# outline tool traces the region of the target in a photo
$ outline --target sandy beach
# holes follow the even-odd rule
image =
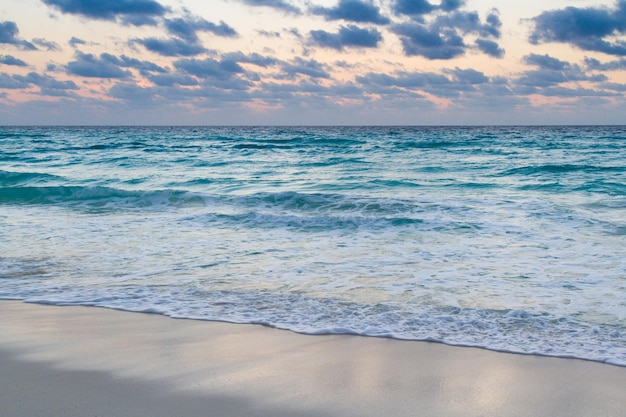
[[[307,336],[260,326],[173,319],[157,315],[123,312],[99,308],[42,306],[14,301],[0,301],[0,415],[4,417],[30,416],[439,416],[626,416],[626,368],[587,361],[501,353],[432,343],[349,336]]]

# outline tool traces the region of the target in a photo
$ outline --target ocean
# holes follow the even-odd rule
[[[586,359],[626,366],[626,127],[620,126],[508,127],[0,127],[0,298],[47,304],[96,306],[182,318],[260,324],[307,334],[347,334],[438,342],[510,352]]]

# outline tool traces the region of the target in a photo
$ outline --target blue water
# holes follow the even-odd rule
[[[514,352],[582,358],[626,366],[626,127],[126,127],[0,127],[0,298],[65,305],[92,305],[197,319],[263,324],[304,333],[344,333],[440,342]]]

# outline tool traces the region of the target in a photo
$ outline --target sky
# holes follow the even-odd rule
[[[520,124],[626,124],[626,0],[530,0],[522,1],[494,0],[3,0],[0,5],[0,125],[497,125]]]

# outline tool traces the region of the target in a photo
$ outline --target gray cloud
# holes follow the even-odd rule
[[[447,73],[453,76],[453,79],[457,82],[463,84],[474,85],[487,83],[491,80],[483,73],[479,71],[472,69],[464,69],[456,68],[453,70],[446,70]]]
[[[15,76],[4,73],[0,73],[0,88],[5,89],[21,89],[29,87],[29,83],[23,80],[15,78]]]
[[[524,62],[530,65],[534,65],[544,69],[560,71],[570,68],[571,64],[568,62],[557,59],[548,55],[529,54],[523,58]]]
[[[295,14],[299,14],[301,13],[300,9],[286,1],[282,0],[241,0],[246,4],[252,6],[262,6],[274,8],[284,12]]]
[[[14,76],[16,79],[21,80],[27,83],[52,90],[77,90],[80,88],[72,81],[60,81],[53,78],[47,75],[43,75],[33,72],[31,72],[25,76],[18,75]]]
[[[163,22],[168,32],[175,37],[168,39],[153,38],[135,39],[129,43],[138,43],[142,45],[150,51],[163,56],[180,56],[185,57],[198,55],[207,51],[200,41],[197,32],[209,32],[222,37],[234,37],[238,36],[236,31],[223,21],[218,24],[211,22],[199,17],[189,15],[179,18],[163,19]]]
[[[160,74],[156,75],[148,75],[147,78],[153,83],[158,86],[166,87],[183,86],[194,86],[199,85],[198,80],[192,76],[180,74]]]
[[[127,78],[132,75],[129,71],[123,70],[115,63],[103,56],[99,58],[91,54],[87,54],[77,51],[75,55],[75,60],[69,62],[66,66],[66,70],[68,74],[93,78],[103,78],[114,79]]]
[[[368,29],[362,28],[352,25],[348,25],[340,28],[338,33],[331,33],[321,30],[310,31],[311,42],[319,46],[341,50],[347,47],[376,48],[382,39],[381,33],[375,29]]]
[[[226,37],[233,37],[237,36],[237,32],[231,27],[222,21],[218,24],[213,23],[201,18],[188,16],[190,17],[182,18],[164,19],[164,23],[167,30],[172,34],[181,38],[190,43],[198,43],[199,41],[197,34],[198,31],[210,32],[216,35]]]
[[[584,88],[570,88],[559,86],[555,86],[553,87],[546,88],[541,91],[541,95],[552,97],[578,98],[583,97],[606,97],[617,96],[618,94],[601,90],[597,90]]]
[[[244,73],[246,71],[234,60],[223,60],[219,61],[211,58],[207,58],[202,60],[192,59],[182,59],[174,62],[174,66],[178,69],[202,79],[208,78],[212,78],[224,80],[229,79],[238,74]]]
[[[161,73],[166,73],[168,70],[148,61],[142,61],[123,55],[119,57],[106,53],[104,53],[97,57],[92,54],[86,54],[79,51],[75,53],[75,60],[70,62],[66,66],[66,71],[70,74],[84,77],[118,79],[130,78],[133,74],[121,68],[134,68],[145,74],[152,72]]]
[[[356,76],[356,81],[365,86],[398,87],[412,89],[420,89],[424,87],[436,85],[448,84],[450,81],[447,76],[431,72],[414,72],[398,71],[392,75],[381,73],[369,73],[363,76]]]
[[[305,60],[299,57],[297,57],[289,62],[282,62],[282,69],[289,79],[293,79],[300,75],[304,75],[313,78],[330,78],[327,66],[315,60]]]
[[[106,53],[100,55],[101,60],[123,68],[133,68],[138,70],[144,73],[149,72],[164,73],[168,72],[168,70],[151,62],[147,61],[143,61],[123,55],[119,57]]]
[[[61,49],[59,45],[55,42],[48,41],[44,39],[40,38],[34,38],[32,42],[37,45],[41,47],[46,49],[48,51],[60,51]]]
[[[368,0],[339,0],[338,4],[334,7],[329,8],[323,7],[315,7],[311,8],[311,13],[322,16],[327,20],[342,20],[363,23],[386,24],[390,23],[390,19],[380,14],[380,9]]]
[[[427,0],[396,0],[394,3],[392,8],[395,13],[399,14],[403,14],[413,16],[418,15],[422,15],[430,13],[437,9],[437,6],[433,5]]]
[[[551,42],[568,43],[583,50],[596,51],[619,56],[626,56],[626,42],[614,38],[614,36],[626,34],[626,0],[618,0],[613,9],[601,7],[592,7],[586,8],[568,7],[563,9],[544,12],[530,20],[534,26],[529,39],[531,43],[536,44]]]
[[[440,6],[439,6],[442,10],[447,11],[452,11],[460,8],[464,6],[465,4],[465,0],[442,0]]]
[[[545,95],[558,95],[554,92],[561,91],[576,91],[569,89],[565,90],[559,85],[564,83],[586,81],[597,83],[607,81],[607,77],[603,74],[597,75],[588,75],[577,65],[546,55],[529,54],[523,58],[524,62],[529,65],[537,67],[538,69],[522,72],[518,78],[514,80],[514,84],[519,87],[518,92],[525,94],[539,93]]]
[[[14,57],[10,55],[0,55],[0,64],[24,67],[28,66],[28,64],[22,60]]]
[[[274,58],[261,55],[257,53],[247,54],[240,52],[232,52],[221,55],[223,60],[239,62],[240,63],[247,63],[266,68],[267,67],[275,65],[280,61]]]
[[[175,38],[169,39],[148,38],[144,39],[136,39],[131,42],[138,43],[142,45],[150,51],[163,56],[194,56],[208,51],[201,44],[195,43],[191,43],[182,39]]]
[[[79,45],[83,45],[87,44],[87,42],[81,39],[76,37],[72,37],[68,42],[68,43],[72,48],[76,48],[78,44]]]
[[[626,84],[616,83],[612,83],[606,82],[608,83],[604,83],[600,84],[600,87],[604,89],[609,90],[620,92],[626,92]]]
[[[31,43],[18,37],[19,30],[15,22],[9,21],[0,22],[0,44],[10,44],[24,50],[37,50],[37,47]]]
[[[281,36],[280,32],[274,31],[261,30],[257,30],[257,33],[262,36],[270,38],[281,38]]]
[[[611,71],[617,71],[626,69],[626,59],[622,58],[618,60],[610,61],[602,64],[599,60],[592,58],[587,58],[587,56],[584,60],[586,66],[588,70]]]
[[[497,42],[485,39],[478,38],[475,42],[478,49],[482,52],[486,54],[496,58],[500,58],[504,56],[505,50],[499,46]]]
[[[168,9],[156,1],[152,0],[100,0],[96,1],[92,0],[42,0],[44,3],[57,9],[63,13],[73,14],[95,19],[108,20],[115,20],[120,17],[124,22],[137,25],[146,24],[155,24],[153,18],[165,15]]]
[[[435,5],[426,0],[397,0],[392,4],[392,9],[396,14],[414,16],[419,16],[428,14],[438,10],[442,10],[448,12],[456,10],[464,6],[466,0],[443,0],[439,5]]]
[[[466,99],[471,95],[481,95],[483,90],[493,91],[494,85],[500,84],[498,80],[494,80],[488,77],[482,72],[471,69],[464,69],[456,68],[445,71],[441,74],[430,72],[414,72],[398,71],[392,74],[376,73],[370,73],[363,76],[359,76],[355,79],[368,91],[383,95],[395,95],[410,92],[417,94],[428,93],[438,97],[447,98]]]
[[[418,23],[407,23],[394,26],[393,31],[400,37],[405,54],[409,56],[419,55],[431,59],[451,59],[464,54],[467,47],[462,37],[453,29],[448,28],[444,29],[436,27],[431,27]]]
[[[473,47],[465,42],[464,35],[473,34],[481,36],[475,43],[476,49],[491,56],[502,57],[504,52],[495,41],[486,38],[499,38],[501,23],[496,9],[489,13],[484,24],[476,12],[456,11],[439,15],[429,22],[419,20],[395,25],[392,29],[400,38],[406,55],[411,56],[416,55],[423,56],[429,59],[451,59],[462,55]]]
[[[40,94],[51,96],[63,96],[68,95],[68,91],[80,89],[73,81],[60,81],[47,75],[43,75],[33,72],[31,72],[26,75],[9,75],[4,73],[0,73],[0,88],[11,89],[25,89],[33,86],[40,87]]]

